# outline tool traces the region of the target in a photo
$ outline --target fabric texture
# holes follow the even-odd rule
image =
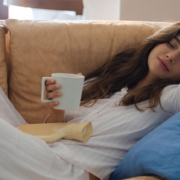
[[[15,127],[26,123],[22,117],[15,109],[2,90],[0,89],[0,135],[0,161],[1,159],[0,168],[0,179],[11,180],[73,180],[89,180],[89,173],[65,161],[52,151],[50,147],[43,141],[40,139],[28,134],[25,134]]]
[[[1,143],[0,150],[2,151],[0,159],[4,162],[8,162],[8,168],[11,167],[16,170],[19,165],[24,164],[24,166],[21,166],[20,172],[24,169],[24,173],[30,169],[34,172],[30,167],[36,167],[32,169],[38,169],[38,175],[42,175],[48,170],[44,167],[49,167],[51,160],[55,158],[51,167],[64,167],[66,168],[56,168],[56,173],[61,175],[60,170],[64,172],[68,171],[64,177],[69,177],[69,166],[73,168],[76,167],[77,171],[70,168],[73,172],[77,172],[77,176],[80,172],[82,178],[88,172],[98,177],[102,180],[108,180],[110,175],[128,151],[136,142],[165,121],[171,116],[180,110],[180,85],[172,85],[165,88],[162,93],[161,100],[161,104],[166,111],[163,111],[159,105],[155,109],[156,113],[148,109],[143,112],[137,111],[134,105],[126,106],[118,106],[120,99],[127,93],[127,89],[125,88],[111,96],[111,98],[99,100],[96,104],[91,107],[87,107],[81,106],[79,110],[66,112],[65,119],[63,119],[69,123],[76,123],[88,121],[91,121],[93,126],[93,135],[85,142],[80,142],[72,140],[61,140],[51,144],[47,145],[37,138],[20,132],[16,129],[2,120],[0,127]],[[141,107],[146,107],[148,104],[148,100],[137,104]],[[8,169],[2,163],[0,169]],[[14,120],[14,118],[9,118],[11,124]],[[22,177],[23,173],[17,174],[15,175]],[[35,173],[32,179],[39,179],[35,175]],[[31,166],[26,166],[25,160]],[[50,159],[46,162],[46,155]],[[5,174],[9,177],[14,173],[10,174]],[[14,158],[12,158],[12,149],[13,151]],[[50,172],[55,171],[51,168]],[[6,120],[6,116],[2,118]],[[48,155],[50,152],[51,156]],[[17,156],[14,155],[15,152]]]
[[[116,93],[108,99],[100,99],[96,104],[91,107],[87,107],[81,106],[79,110],[75,111],[70,111],[66,112],[65,117],[65,121],[71,123],[75,123],[88,121],[92,121],[93,130],[93,134],[88,141],[84,143],[70,140],[66,140],[64,139],[55,143],[51,144],[51,148],[62,158],[67,161],[77,166],[82,168],[98,177],[102,180],[108,180],[109,176],[115,169],[122,160],[131,147],[139,140],[146,135],[155,128],[161,124],[174,114],[180,110],[180,85],[172,85],[165,88],[162,93],[161,99],[161,103],[163,107],[166,111],[163,110],[159,105],[155,108],[155,112],[149,109],[148,109],[143,112],[137,110],[134,105],[126,106],[118,106],[119,102],[123,96],[127,93],[127,89],[125,87],[120,91]],[[137,104],[142,107],[147,107],[149,101],[145,101]]]
[[[180,112],[179,112],[173,116],[161,125],[151,132],[136,144],[127,154],[123,160],[120,164],[112,174],[110,180],[117,180],[136,176],[145,175],[158,175],[166,178],[170,180],[178,180],[180,177]]]

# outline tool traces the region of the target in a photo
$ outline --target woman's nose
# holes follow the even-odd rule
[[[166,58],[169,62],[173,63],[177,61],[179,59],[180,61],[180,50],[178,51],[173,51],[169,53],[166,54]]]
[[[166,58],[169,62],[173,63],[173,60],[170,54],[166,54]]]

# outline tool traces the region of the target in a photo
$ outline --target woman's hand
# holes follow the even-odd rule
[[[54,79],[49,79],[48,81],[47,79],[45,83],[46,87],[46,98],[48,99],[57,98],[55,97],[60,97],[61,95],[61,93],[59,92],[55,92],[53,91],[58,90],[60,89],[60,85],[56,84]],[[52,102],[48,103],[50,107],[54,107],[58,105],[60,103],[57,101]]]
[[[48,117],[46,122],[50,123],[55,122],[62,122],[64,118],[64,110],[60,110],[53,108],[56,106],[61,102],[55,101],[51,102],[49,102],[48,105],[50,109],[51,113],[50,111],[50,116]],[[46,89],[46,99],[50,99],[54,98],[59,97],[62,95],[60,91],[56,92],[53,91],[58,90],[62,87],[60,85],[56,84],[56,83],[54,79],[48,79],[48,81],[47,79],[45,83]],[[77,73],[80,75],[82,75],[82,73]]]
[[[62,122],[64,117],[64,110],[60,110],[56,109],[53,108],[59,104],[59,102],[57,101],[52,101],[54,102],[49,102],[48,105],[50,109],[51,112],[49,117],[48,118],[46,122],[49,123],[58,122]],[[60,97],[61,96],[61,92],[55,92],[53,91],[58,90],[60,89],[60,85],[56,84],[55,80],[53,79],[49,79],[45,82],[46,88],[46,97],[47,99],[51,99],[56,97]]]

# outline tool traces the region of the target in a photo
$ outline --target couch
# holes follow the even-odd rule
[[[136,47],[149,35],[156,31],[161,27],[167,25],[167,23],[143,22],[117,21],[76,21],[72,22],[68,21],[52,21],[10,20],[0,21],[0,85],[15,107],[28,123],[43,123],[49,111],[47,104],[41,102],[40,98],[41,88],[41,78],[44,76],[50,76],[51,73],[59,72],[72,73],[76,73],[80,72],[85,75],[86,75],[103,65],[104,62],[112,58],[114,55],[123,50],[130,47]],[[132,178],[132,180],[154,180],[159,178],[145,176]],[[91,177],[91,179],[98,179],[95,177]]]

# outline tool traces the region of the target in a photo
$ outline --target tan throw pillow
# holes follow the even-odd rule
[[[5,30],[1,24],[1,21],[0,24],[0,86],[6,94],[7,96],[7,66],[5,58]]]
[[[60,72],[75,73],[81,72],[85,75],[96,69],[117,53],[128,47],[135,47],[141,43],[144,38],[159,28],[159,24],[133,22],[107,21],[77,21],[73,22],[41,21],[30,21],[6,20],[6,26],[9,30],[11,35],[10,40],[10,56],[11,72],[9,88],[9,97],[15,107],[25,119],[28,123],[42,123],[49,113],[48,106],[40,101],[41,85],[41,78],[44,76],[48,76],[52,73]]]

